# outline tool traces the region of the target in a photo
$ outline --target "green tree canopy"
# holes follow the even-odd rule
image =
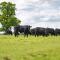
[[[3,29],[4,27],[4,30],[8,29],[9,27],[18,25],[21,21],[17,18],[16,19],[15,13],[16,7],[15,9],[15,4],[14,4],[10,2],[1,2],[0,5],[0,12],[1,10],[0,17],[0,24],[1,22]]]

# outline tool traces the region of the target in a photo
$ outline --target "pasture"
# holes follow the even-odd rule
[[[28,38],[23,36],[24,35],[22,35],[18,37],[16,37],[8,35],[0,35],[0,60],[60,60],[60,36],[50,36],[46,37],[38,36],[40,37],[29,36]],[[7,59],[8,58],[10,59]]]

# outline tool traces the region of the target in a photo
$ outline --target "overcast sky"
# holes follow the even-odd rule
[[[38,26],[43,27],[47,27],[60,28],[60,0],[0,0],[1,3],[3,1],[12,2],[16,4],[16,18],[17,16],[20,20],[21,19],[22,22],[20,23],[23,25],[30,25],[34,27]]]

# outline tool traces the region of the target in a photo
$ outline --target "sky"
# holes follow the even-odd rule
[[[33,27],[38,27],[36,26],[41,27],[45,27],[56,28],[60,28],[60,0],[0,0],[1,3],[3,1],[12,2],[16,4],[16,17],[20,19],[21,21],[21,25],[31,25]]]

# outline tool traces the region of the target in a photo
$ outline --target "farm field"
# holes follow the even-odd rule
[[[18,37],[16,37],[8,35],[0,35],[0,60],[60,60],[60,36],[50,36],[46,37],[38,36],[40,37],[29,36],[28,38],[23,36],[24,35],[22,35]]]

